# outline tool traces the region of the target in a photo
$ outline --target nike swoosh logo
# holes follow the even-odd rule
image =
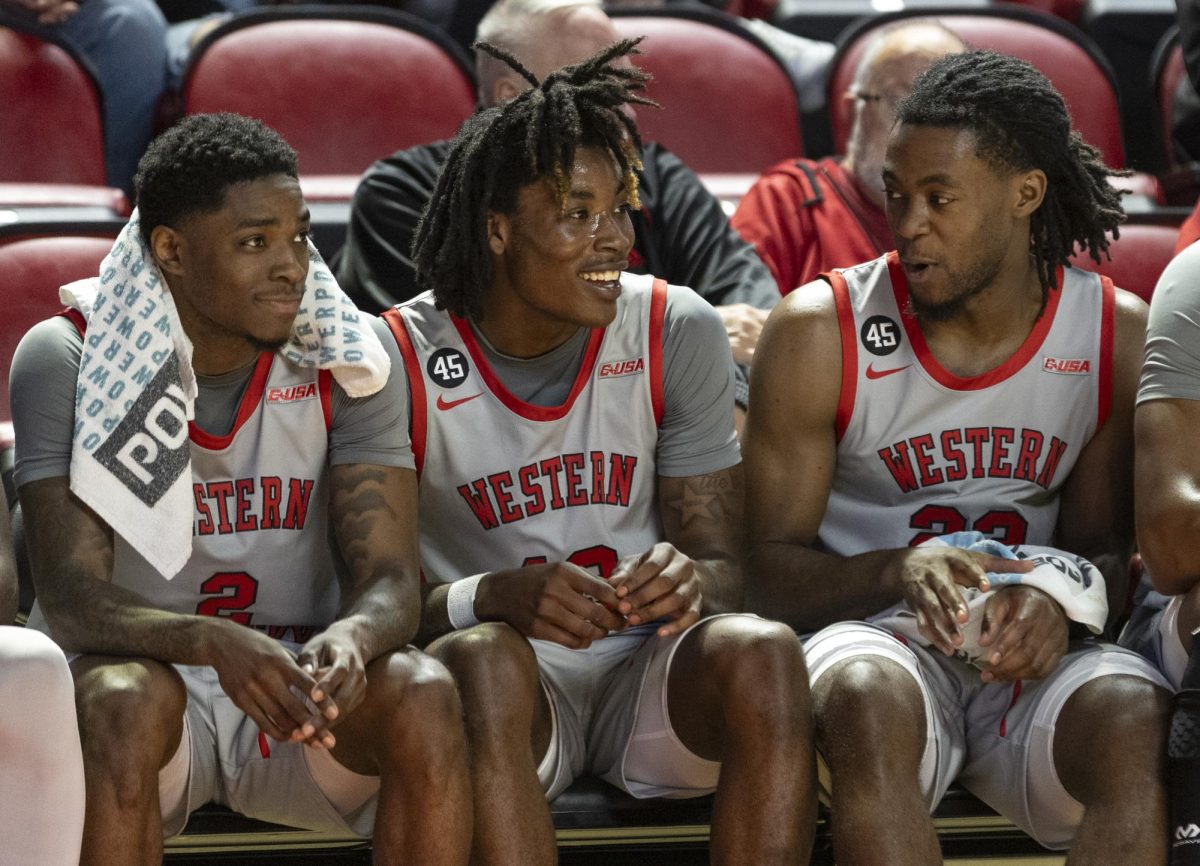
[[[871,380],[879,379],[902,371],[912,366],[910,363],[901,367],[884,370],[874,370],[873,365],[869,365],[866,371],[866,377]]]
[[[482,392],[477,393],[460,399],[450,401],[446,401],[443,395],[438,396],[436,403],[438,409],[444,411],[450,409],[481,396]]]

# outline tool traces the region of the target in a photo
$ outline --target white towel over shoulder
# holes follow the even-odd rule
[[[197,385],[192,365],[192,346],[184,331],[169,290],[140,235],[136,210],[102,263],[98,277],[69,284],[59,291],[63,302],[84,315],[87,325],[78,377],[70,479],[71,490],[168,579],[175,576],[191,556],[192,522],[189,422],[193,419]],[[344,294],[310,242],[308,277],[292,335],[279,354],[298,365],[329,370],[350,397],[369,396],[384,387],[391,368],[387,353],[364,317]]]

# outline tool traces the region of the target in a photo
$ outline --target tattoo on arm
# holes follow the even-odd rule
[[[738,609],[741,603],[742,579],[739,559],[742,535],[743,494],[743,470],[740,465],[708,475],[685,478],[660,478],[660,511],[667,540],[694,561],[704,586],[705,613]]]

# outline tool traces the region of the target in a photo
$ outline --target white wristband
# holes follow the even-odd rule
[[[447,596],[447,612],[450,623],[456,629],[463,629],[477,624],[481,621],[476,617],[474,607],[475,597],[479,583],[487,575],[480,574],[455,581],[450,585]]]

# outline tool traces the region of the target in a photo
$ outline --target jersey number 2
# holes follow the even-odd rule
[[[250,625],[253,613],[246,610],[256,602],[259,581],[245,572],[222,572],[214,574],[200,585],[201,593],[215,596],[203,600],[197,605],[197,615],[226,617],[243,625]]]

